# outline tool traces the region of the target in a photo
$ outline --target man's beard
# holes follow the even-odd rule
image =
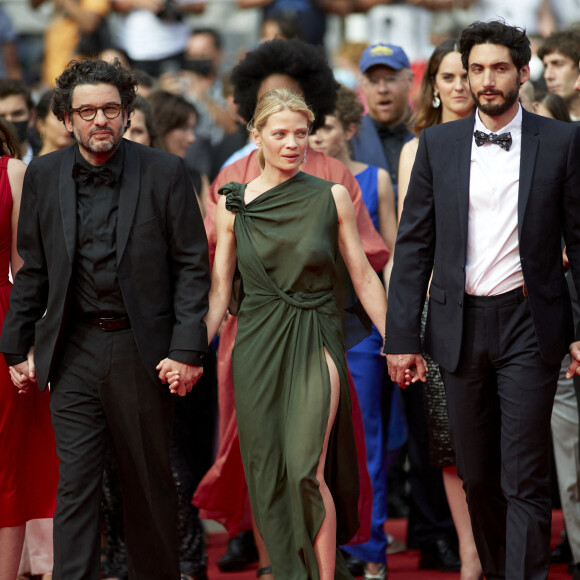
[[[95,141],[91,142],[91,137],[92,133],[87,138],[83,138],[78,130],[73,126],[74,137],[80,147],[94,154],[101,154],[115,151],[121,142],[123,134],[121,129],[117,135],[109,126],[102,127],[92,132],[107,130],[111,132],[111,139],[104,141]]]
[[[496,93],[504,97],[504,102],[499,104],[493,104],[480,101],[479,95],[477,95],[470,89],[471,94],[479,109],[482,112],[490,117],[499,116],[505,113],[518,101],[519,95],[519,85],[505,94],[499,91]]]

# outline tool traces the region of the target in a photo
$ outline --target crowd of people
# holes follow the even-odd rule
[[[223,523],[231,539],[217,566],[226,573],[257,563],[261,579],[388,578],[388,554],[407,547],[419,550],[419,568],[459,573],[461,580],[546,578],[551,558],[569,563],[574,580],[580,579],[579,343],[574,342],[578,316],[580,204],[580,26],[580,10],[562,0],[512,1],[421,2],[238,0],[237,9],[258,8],[264,13],[259,42],[241,52],[233,69],[224,71],[224,38],[216,28],[190,28],[188,16],[207,9],[202,0],[54,0],[55,16],[46,32],[42,73],[34,87],[26,82],[15,51],[16,38],[0,6],[0,211],[3,264],[0,404],[0,578],[208,580],[203,518]],[[348,19],[356,13],[368,18],[368,42],[345,42],[334,55],[324,50],[327,15]],[[561,546],[549,553],[552,447],[566,528]],[[383,525],[392,513],[409,517],[408,538],[389,538]],[[120,14],[120,32],[107,24],[110,11]]]

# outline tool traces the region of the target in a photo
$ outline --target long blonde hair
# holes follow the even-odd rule
[[[287,110],[303,114],[307,120],[310,128],[314,120],[314,114],[307,104],[303,97],[294,91],[287,89],[274,89],[265,93],[259,100],[256,106],[253,120],[248,125],[249,131],[256,129],[259,133],[263,129],[271,115]],[[265,161],[263,151],[260,147],[258,154],[258,162],[261,169],[263,170],[265,166]]]

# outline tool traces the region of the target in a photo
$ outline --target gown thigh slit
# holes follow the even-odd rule
[[[342,323],[333,292],[337,284],[338,224],[331,183],[300,172],[289,180],[265,192],[247,204],[244,200],[245,184],[231,183],[219,190],[226,198],[226,208],[235,213],[234,227],[238,264],[243,284],[243,297],[239,306],[238,331],[233,352],[233,380],[241,456],[256,524],[266,546],[276,580],[316,580],[320,578],[314,544],[326,514],[317,475],[325,441],[328,445],[324,463],[324,480],[336,505],[336,538],[340,544],[347,543],[358,529],[358,464],[353,430]],[[326,350],[336,368],[338,393],[335,418],[331,422],[331,385]],[[336,579],[352,579],[337,548]]]

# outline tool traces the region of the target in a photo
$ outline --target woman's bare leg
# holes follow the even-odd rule
[[[482,576],[482,570],[474,540],[465,494],[461,481],[457,474],[456,468],[443,468],[443,477],[444,485],[450,509],[458,537],[459,543],[459,550],[461,563],[460,580],[479,580]]]
[[[335,505],[329,489],[324,479],[325,463],[330,433],[336,417],[340,394],[340,381],[336,366],[328,351],[324,349],[330,377],[331,394],[330,401],[330,410],[325,437],[316,475],[319,485],[319,490],[322,496],[325,510],[325,517],[314,543],[314,549],[318,564],[320,580],[334,580],[336,551],[336,526],[337,528]]]
[[[266,569],[270,567],[270,560],[263,540],[257,528],[254,517],[252,512],[252,526],[254,538],[258,554],[258,571]],[[273,580],[274,577],[272,573],[262,573],[259,577],[263,580]]]
[[[26,525],[10,527],[0,527],[0,579],[15,579],[17,578],[24,540]]]

